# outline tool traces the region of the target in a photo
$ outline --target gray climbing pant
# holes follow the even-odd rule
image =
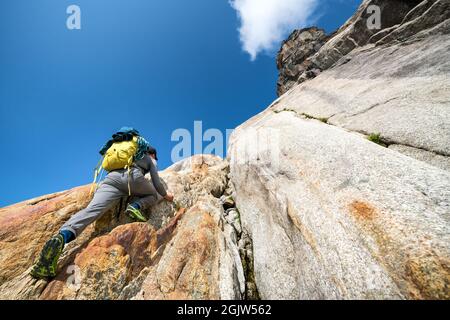
[[[117,205],[120,200],[129,196],[128,181],[128,170],[117,170],[109,173],[103,181],[99,185],[91,201],[87,207],[74,215],[62,226],[60,230],[69,230],[77,237],[87,226],[97,220],[107,211]],[[147,210],[153,205],[160,201],[162,198],[157,192],[151,181],[145,178],[141,170],[133,167],[130,171],[130,178],[131,202],[140,204],[141,210]]]

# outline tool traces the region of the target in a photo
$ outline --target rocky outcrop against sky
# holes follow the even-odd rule
[[[446,170],[450,170],[450,110],[449,106],[450,96],[450,36],[450,3],[446,1],[429,1],[364,1],[357,13],[322,46],[317,53],[302,61],[300,68],[289,64],[291,60],[283,58],[289,66],[281,65],[280,81],[286,78],[284,70],[300,70],[297,79],[304,84],[292,87],[292,80],[287,81],[287,86],[280,90],[286,93],[270,107],[276,111],[289,110],[299,114],[322,120],[326,123],[364,134],[380,134],[383,145]],[[369,30],[366,25],[366,8],[375,3],[381,7],[382,30]],[[283,48],[297,46],[289,41],[284,44]],[[281,49],[278,61],[289,49]]]
[[[331,35],[325,35],[324,31],[314,27],[300,30],[295,30],[292,34],[283,44],[278,54],[277,65],[280,71],[277,89],[279,95],[283,94],[293,87],[295,83],[301,83],[318,75],[321,71],[329,69],[339,63],[345,63],[347,54],[354,50],[371,44],[376,46],[378,45],[403,41],[412,36],[427,37],[421,31],[429,29],[426,33],[437,33],[448,30],[448,1],[427,0],[423,1],[417,0],[410,1],[402,0],[395,1],[379,0],[365,0],[354,15],[338,30]],[[368,9],[373,5],[377,6],[381,11],[379,28],[369,28],[367,23],[374,12]]]
[[[284,41],[277,57],[277,67],[279,70],[279,76],[277,84],[277,92],[280,96],[305,78],[312,78],[322,71],[311,64],[308,58],[317,52],[329,38],[326,34],[324,30],[313,27],[308,29],[295,30],[286,41]]]
[[[310,44],[323,36],[317,28],[295,32],[281,49],[278,60],[282,95],[267,109],[237,128],[230,139],[229,154],[232,181],[243,228],[253,240],[254,275],[259,294],[263,299],[449,299],[450,267],[450,1],[364,1],[356,14],[309,58],[302,57],[315,51]],[[374,3],[381,7],[382,29],[375,32],[365,30],[366,8]],[[287,81],[286,73],[298,69],[298,84]],[[307,38],[296,46],[294,41]],[[305,48],[306,55],[295,48]],[[315,69],[305,77],[305,72]]]

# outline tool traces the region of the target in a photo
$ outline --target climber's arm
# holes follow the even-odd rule
[[[167,192],[164,186],[161,181],[158,173],[157,168],[154,164],[153,161],[150,161],[150,170],[151,180],[154,186],[157,191],[161,196],[165,197],[167,196]]]

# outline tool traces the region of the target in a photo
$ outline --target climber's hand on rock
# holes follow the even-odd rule
[[[170,202],[173,202],[174,198],[174,195],[171,193],[167,193],[165,197],[163,198],[166,200]]]

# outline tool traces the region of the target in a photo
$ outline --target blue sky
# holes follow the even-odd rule
[[[95,166],[99,159],[98,150],[116,129],[124,125],[135,126],[158,149],[160,170],[171,164],[170,152],[177,142],[171,141],[171,133],[179,127],[193,131],[194,120],[202,120],[204,129],[217,128],[223,132],[235,127],[262,110],[276,98],[276,84],[277,74],[274,49],[262,52],[252,62],[248,53],[243,50],[238,31],[240,21],[236,12],[226,0],[195,0],[191,1],[171,0],[95,0],[35,0],[2,0],[0,4],[0,121],[1,127],[0,144],[3,151],[0,160],[4,179],[0,187],[0,207],[23,200],[89,183]],[[352,15],[360,1],[325,0],[317,1],[317,7],[309,20],[331,33]],[[67,30],[66,25],[66,7],[76,3],[81,9],[81,30]]]

